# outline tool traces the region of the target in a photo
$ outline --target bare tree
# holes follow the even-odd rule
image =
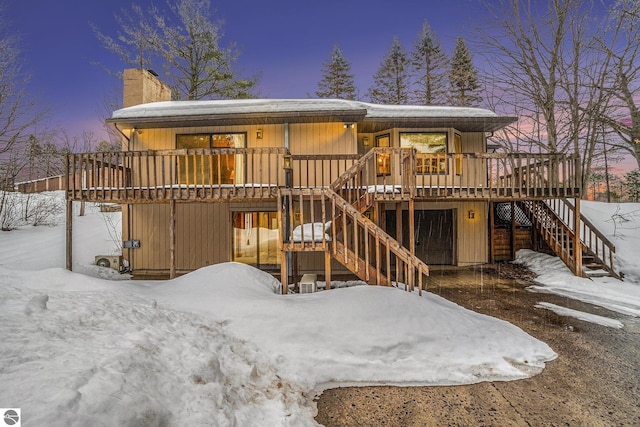
[[[35,127],[45,116],[46,111],[36,108],[35,102],[30,99],[26,90],[29,76],[24,68],[20,57],[19,40],[15,33],[11,31],[4,19],[4,4],[0,3],[0,190],[4,190],[0,202],[0,215],[3,209],[8,206],[6,191],[12,191],[16,179],[25,167],[24,151],[29,139],[29,135],[33,134]]]
[[[127,66],[143,69],[153,68],[157,63],[152,62],[158,59],[152,47],[152,41],[157,37],[157,33],[148,12],[142,9],[142,7],[136,4],[132,4],[130,9],[121,9],[120,13],[115,15],[114,18],[119,28],[114,37],[104,33],[94,24],[90,24],[95,35],[105,48],[118,56]],[[108,73],[120,76],[120,70],[115,71],[106,69]]]
[[[617,0],[609,10],[609,24],[607,28],[607,32],[597,38],[597,49],[605,57],[608,68],[608,78],[597,82],[597,88],[601,90],[606,100],[605,108],[592,112],[604,125],[615,133],[617,137],[612,143],[617,147],[634,157],[640,167],[640,27],[640,3],[636,0]]]
[[[593,48],[593,40],[602,27],[588,0],[553,0],[543,3],[520,0],[502,0],[486,5],[493,14],[492,28],[481,31],[484,51],[491,55],[491,71],[487,76],[488,84],[492,86],[491,94],[498,99],[490,101],[520,115],[520,123],[502,133],[503,138],[511,140],[507,145],[543,152],[581,155],[583,188],[587,184],[588,172],[594,157],[603,155],[602,136],[602,127],[596,118],[604,103],[604,96],[599,87],[608,76],[608,65],[605,57]]]
[[[136,4],[131,7],[131,11],[125,10],[115,17],[120,29],[115,38],[104,34],[94,26],[94,31],[107,50],[116,54],[128,65],[143,68],[159,67],[164,70],[164,78],[172,89],[172,94],[176,99],[241,98],[250,98],[259,78],[257,74],[249,78],[240,78],[234,68],[239,56],[239,51],[233,44],[223,47],[220,42],[222,35],[222,24],[213,17],[209,0],[169,0],[165,9],[153,6],[145,10]]]
[[[20,58],[20,52],[18,46],[19,39],[10,31],[2,18],[2,5],[0,5],[0,170],[5,172],[2,177],[5,181],[12,174],[7,172],[15,167],[11,164],[16,158],[17,154],[14,150],[21,149],[26,144],[31,128],[43,118],[45,112],[38,112],[35,107],[35,103],[28,99],[25,89],[28,82],[28,74],[23,68]]]

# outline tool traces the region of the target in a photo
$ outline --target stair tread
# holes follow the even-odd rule
[[[611,275],[608,271],[602,269],[594,270],[587,269],[583,269],[583,272],[589,277],[606,277]]]
[[[604,266],[600,263],[595,262],[593,263],[584,263],[583,261],[583,267],[589,268],[592,269],[602,268]]]

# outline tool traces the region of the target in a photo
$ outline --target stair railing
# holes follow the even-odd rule
[[[414,171],[415,155],[415,150],[404,148],[387,148],[379,147],[371,150],[363,156],[350,168],[331,184],[330,188],[342,198],[362,212],[372,206],[375,200],[408,200],[415,192],[415,175]]]
[[[580,216],[579,233],[581,244],[588,254],[592,255],[598,263],[600,263],[605,270],[617,277],[619,277],[614,268],[614,264],[615,244],[602,234],[592,222],[582,214]],[[573,204],[565,198],[555,199],[544,201],[556,215],[569,229],[573,231],[575,208]]]
[[[426,278],[429,274],[429,267],[376,225],[336,192],[330,189],[311,189],[307,190],[289,189],[281,189],[279,206],[298,206],[308,199],[312,213],[319,205],[321,212],[314,215],[313,221],[324,224],[339,222],[339,226],[332,226],[327,235],[322,227],[311,227],[305,230],[303,226],[304,216],[298,218],[295,209],[281,210],[282,224],[289,224],[290,230],[281,230],[281,236],[290,236],[289,240],[283,242],[283,250],[329,250],[331,255],[364,281],[387,286],[404,284],[404,290],[413,291],[417,288],[419,295],[426,287]],[[307,219],[313,214],[307,213]]]
[[[579,247],[575,253],[575,241],[574,223],[575,207],[566,199],[552,199],[544,201],[526,201],[521,204],[529,211],[538,230],[549,245],[571,269],[575,270],[575,256],[582,256],[583,249],[596,260],[607,271],[615,277],[621,277],[615,272],[614,263],[615,245],[605,236],[584,216],[580,215],[579,236]]]

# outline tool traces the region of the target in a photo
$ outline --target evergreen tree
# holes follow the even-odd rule
[[[459,37],[457,40],[453,55],[451,59],[451,66],[449,71],[450,89],[450,104],[460,106],[476,106],[483,100],[479,93],[480,85],[478,81],[478,74],[476,69],[473,65],[470,53],[465,43],[463,38]]]
[[[334,98],[352,100],[356,100],[356,91],[354,81],[354,76],[351,72],[351,64],[344,56],[340,46],[336,44],[333,49],[330,59],[324,65],[322,72],[322,79],[318,84],[318,91],[314,92],[318,98]]]
[[[640,169],[636,169],[625,174],[624,181],[624,186],[626,191],[628,195],[629,200],[636,203],[640,201]]]
[[[416,88],[413,94],[413,100],[418,104],[428,105],[443,104],[447,102],[446,67],[448,62],[446,56],[442,51],[439,43],[427,22],[425,20],[422,30],[419,34],[412,57],[412,67],[415,74],[415,80]]]
[[[406,52],[402,47],[396,35],[390,49],[384,59],[380,67],[374,76],[374,85],[368,90],[368,96],[372,102],[384,104],[407,104],[409,96],[410,79],[409,75],[410,61]]]

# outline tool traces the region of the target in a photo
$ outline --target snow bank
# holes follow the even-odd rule
[[[357,286],[301,295],[278,295],[280,283],[268,274],[243,264],[227,263],[204,268],[171,281],[118,281],[101,279],[116,277],[112,270],[91,265],[95,254],[107,253],[113,242],[97,208],[88,206],[87,216],[74,219],[74,269],[82,274],[64,271],[64,227],[62,221],[55,227],[25,227],[1,235],[0,294],[0,401],[6,407],[20,407],[26,424],[39,425],[257,425],[316,425],[314,396],[328,386],[356,384],[458,384],[523,378],[539,372],[547,361],[557,357],[549,347],[509,323],[469,311],[427,292],[422,297],[392,288]]]
[[[636,284],[624,282],[608,277],[588,279],[574,276],[562,261],[557,257],[528,250],[518,250],[515,262],[525,265],[538,275],[535,280],[539,285],[530,287],[533,291],[553,293],[596,305],[630,316],[640,316],[640,287]]]
[[[515,262],[525,265],[539,275],[535,280],[539,285],[529,288],[534,291],[554,293],[603,307],[629,316],[640,316],[640,259],[637,255],[637,247],[640,240],[640,203],[612,204],[583,201],[581,205],[582,213],[616,246],[615,261],[616,268],[624,274],[624,282],[608,277],[581,278],[574,276],[558,257],[548,255],[528,250],[519,250]]]
[[[625,275],[624,281],[640,285],[640,259],[637,254],[638,246],[640,239],[640,203],[614,203],[610,204],[598,202],[583,201],[581,205],[581,211],[602,233],[616,245],[615,261],[616,267]]]
[[[159,307],[154,301],[112,291],[79,291],[32,290],[5,285],[1,284],[0,334],[3,338],[0,346],[1,384],[0,399],[5,406],[21,407],[26,425],[83,425],[100,426],[123,425],[310,425],[314,414],[313,405],[300,388],[279,378],[269,357],[253,344],[229,335],[224,324],[216,323],[197,315]]]

